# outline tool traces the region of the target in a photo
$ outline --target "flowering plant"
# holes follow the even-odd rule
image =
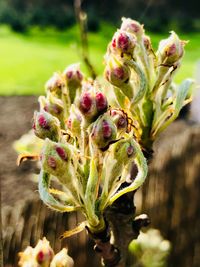
[[[181,41],[173,31],[169,38],[160,42],[157,53],[153,50],[150,38],[145,34],[143,26],[134,20],[123,18],[121,27],[114,35],[108,47],[105,57],[105,81],[93,80],[84,76],[77,64],[69,66],[63,73],[55,73],[46,85],[46,96],[39,96],[40,112],[35,112],[33,127],[36,136],[44,141],[39,158],[41,169],[39,177],[39,195],[46,205],[55,210],[62,212],[80,211],[85,215],[86,221],[73,230],[74,234],[86,227],[89,233],[96,243],[96,251],[100,253],[106,266],[125,266],[127,246],[133,238],[137,238],[140,228],[149,223],[148,217],[144,215],[134,218],[133,194],[143,183],[147,175],[147,160],[151,157],[153,143],[157,137],[171,122],[177,118],[182,107],[191,101],[190,87],[192,83],[190,79],[183,81],[179,87],[173,83],[173,77],[179,68],[184,52],[185,41]],[[52,179],[62,186],[59,190],[51,186]],[[115,239],[113,246],[110,241],[110,226]],[[62,237],[69,236],[72,232],[68,231]],[[121,243],[123,237],[126,240]]]

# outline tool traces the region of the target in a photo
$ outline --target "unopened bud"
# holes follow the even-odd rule
[[[67,171],[67,167],[71,157],[71,147],[69,147],[69,144],[56,143],[51,141],[47,138],[44,143],[41,155],[41,164],[44,171],[53,175],[57,177],[64,177],[64,176]]]
[[[67,123],[67,127],[74,136],[79,136],[81,132],[81,124],[82,118],[80,113],[77,108],[76,108],[73,104],[70,111],[70,113],[69,117],[66,122]]]
[[[45,86],[46,90],[52,92],[59,97],[61,96],[62,90],[63,89],[65,85],[65,81],[64,81],[62,76],[58,73],[54,73],[54,74],[47,82]]]
[[[76,94],[76,89],[80,88],[82,84],[83,76],[83,74],[81,73],[79,64],[75,64],[71,65],[64,70],[63,75],[66,81],[67,87],[69,91],[70,99],[71,97],[71,102],[73,102],[75,98]]]
[[[83,92],[79,98],[78,101],[77,105],[80,111],[86,120],[91,121],[93,121],[98,116],[107,110],[107,106],[108,106],[106,97],[105,96],[102,92],[98,91],[94,88],[91,89]]]
[[[21,267],[27,267],[25,266],[34,267],[38,267],[38,264],[34,258],[34,249],[32,247],[28,246],[24,251],[19,253],[19,260],[18,265]]]
[[[99,118],[94,124],[91,132],[91,136],[93,141],[97,146],[98,148],[102,149],[106,147],[110,143],[114,140],[116,139],[117,131],[117,129],[115,125],[111,119],[108,115],[105,114]]]
[[[129,18],[122,18],[121,30],[128,32],[136,36],[136,37],[140,37],[144,34],[143,25],[142,25],[136,21]]]
[[[115,144],[113,146],[114,152],[113,150],[114,156],[117,160],[118,159],[119,162],[124,162],[124,163],[130,159],[131,158],[135,156],[135,152],[132,139],[133,137],[126,139],[122,139]]]
[[[131,34],[127,33],[124,31],[119,31],[114,34],[111,44],[112,48],[112,49],[117,50],[122,53],[125,53],[132,54],[136,44],[136,40]]]
[[[34,249],[34,256],[36,260],[40,265],[40,266],[45,267],[49,267],[51,260],[53,259],[54,253],[49,243],[46,238],[43,238],[43,240],[39,240],[39,241]]]
[[[74,262],[72,258],[68,255],[67,250],[68,249],[63,248],[60,252],[55,255],[50,265],[50,267],[72,267],[74,266]]]
[[[121,86],[125,83],[128,83],[130,75],[130,70],[128,66],[120,61],[115,57],[110,56],[107,62],[105,70],[105,76],[106,78],[112,85],[120,87]]]
[[[164,40],[163,40],[159,43],[158,54],[159,62],[161,64],[167,64],[172,65],[181,59],[184,53],[184,46],[186,43],[186,42],[179,39],[175,32],[171,32],[171,33],[170,37]]]
[[[106,111],[108,106],[107,100],[106,97],[102,92],[98,91],[97,93],[96,91],[96,96],[95,96],[97,111],[100,113],[102,113]]]
[[[59,99],[51,95],[49,95],[48,99],[43,96],[40,96],[39,98],[40,108],[45,110],[47,112],[58,118],[61,122],[63,118],[63,110],[64,110],[62,101]]]
[[[52,140],[58,140],[60,136],[60,123],[58,119],[47,112],[43,110],[43,111],[34,113],[34,117],[33,128],[36,136],[42,139],[48,138]]]
[[[148,52],[149,51],[153,49],[152,48],[150,37],[146,35],[144,35],[143,38],[143,42],[144,46]]]
[[[111,116],[113,121],[117,127],[118,130],[122,130],[126,131],[127,129],[128,123],[128,119],[126,113],[125,113],[122,111],[118,109],[112,109],[110,112]]]

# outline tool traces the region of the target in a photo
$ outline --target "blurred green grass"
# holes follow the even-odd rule
[[[44,29],[33,28],[25,34],[20,34],[12,32],[7,26],[0,26],[0,95],[25,95],[40,94],[44,93],[44,84],[51,76],[56,71],[62,71],[67,65],[81,61],[80,45],[79,40],[79,35],[77,27],[73,27],[63,32],[59,32],[52,28]],[[115,30],[113,26],[102,23],[101,30],[97,33],[89,33],[89,49],[91,61],[95,67],[99,75],[101,75],[103,71],[103,55],[105,54],[107,45],[111,38]],[[183,79],[189,77],[194,77],[195,68],[197,60],[200,59],[200,45],[199,47],[200,34],[180,34],[180,37],[185,40],[190,40],[186,47],[186,52],[181,69],[180,70],[176,77],[176,82],[179,82]],[[156,48],[160,39],[168,37],[168,32],[164,35],[150,33],[154,48]],[[80,68],[85,72],[87,71],[83,63]]]

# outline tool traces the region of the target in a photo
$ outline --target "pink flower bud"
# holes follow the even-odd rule
[[[115,66],[111,68],[107,65],[105,71],[105,76],[108,81],[112,84],[116,86],[120,86],[127,82],[128,82],[130,75],[130,70],[126,65],[116,66]]]
[[[119,129],[124,129],[126,131],[128,124],[127,116],[126,113],[125,113],[120,110],[116,109],[112,109],[110,113],[114,123],[116,124],[118,130]]]
[[[149,50],[148,51],[152,49],[151,41],[149,37],[149,36],[144,35],[143,37],[143,41],[144,47],[147,49],[145,50]]]
[[[49,126],[47,120],[44,116],[45,115],[41,114],[38,116],[38,123],[41,128],[45,129],[49,129]]]
[[[58,140],[60,135],[60,124],[58,119],[47,112],[43,110],[43,111],[34,113],[34,117],[33,128],[36,136],[42,139],[48,138],[54,140]]]
[[[97,92],[96,95],[96,105],[97,109],[99,112],[103,112],[107,110],[108,105],[107,100],[105,96],[102,92]]]
[[[114,50],[117,50],[122,53],[128,53],[132,54],[135,46],[136,44],[136,39],[134,37],[127,33],[123,31],[120,31],[116,32],[112,40],[112,41],[111,45]]]
[[[69,91],[69,95],[71,100],[71,102],[75,102],[74,101],[76,94],[76,90],[82,86],[83,74],[81,73],[79,64],[73,64],[66,68],[64,72],[63,73],[64,79],[65,77],[67,87]]]
[[[63,87],[64,89],[65,83],[61,75],[57,73],[54,73],[54,74],[47,82],[45,86],[46,90],[54,93],[58,96],[60,97],[62,92]]]
[[[116,138],[117,130],[115,125],[112,121],[110,117],[108,115],[104,114],[103,116],[99,117],[100,118],[96,120],[93,127],[91,131],[91,136],[94,143],[101,149],[105,148],[106,146]]]
[[[51,261],[52,261],[54,254],[53,250],[52,249],[49,244],[49,242],[45,239],[47,238],[43,238],[43,240],[39,240],[39,241],[35,248],[33,253],[37,262],[38,263],[42,265],[40,266],[49,266]]]
[[[67,126],[67,127],[74,136],[79,137],[81,133],[81,123],[82,119],[81,115],[79,111],[75,106],[76,105],[72,105],[70,111],[70,113],[69,117],[66,122]]]
[[[159,47],[157,52],[159,61],[159,65],[160,64],[172,65],[181,59],[184,53],[184,44],[185,46],[186,42],[180,40],[178,36],[177,36],[175,32],[171,32],[171,33],[170,37],[164,40],[163,40],[159,43]]]
[[[56,177],[63,177],[67,175],[68,171],[68,165],[70,161],[71,157],[71,151],[72,147],[67,143],[67,144],[53,142],[49,139],[45,139],[45,141],[42,150],[41,165],[43,170],[48,173]]]
[[[136,36],[142,36],[144,32],[143,27],[141,24],[136,21],[129,18],[122,18],[121,30],[128,32],[135,35]]]
[[[81,83],[83,79],[83,75],[80,70],[79,65],[80,64],[74,64],[68,67],[64,70],[63,74],[66,80],[68,86],[71,87],[80,87],[81,85]]]
[[[86,113],[90,111],[91,107],[92,107],[93,101],[91,94],[89,92],[85,92],[81,95],[80,99],[80,103],[79,108],[82,113]]]

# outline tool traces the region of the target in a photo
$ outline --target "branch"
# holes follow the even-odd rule
[[[90,236],[95,242],[94,250],[99,254],[102,260],[103,266],[110,267],[126,267],[120,262],[121,258],[121,257],[119,249],[117,248],[112,244],[111,243],[110,238],[111,238],[109,230],[108,223],[103,231],[97,233],[93,233],[90,231],[88,227],[86,227],[87,230]]]
[[[95,79],[97,76],[96,72],[92,64],[89,59],[88,48],[87,28],[87,14],[81,10],[81,0],[74,0],[74,7],[77,23],[79,26],[81,43],[82,51],[82,57],[89,71],[92,78]]]

